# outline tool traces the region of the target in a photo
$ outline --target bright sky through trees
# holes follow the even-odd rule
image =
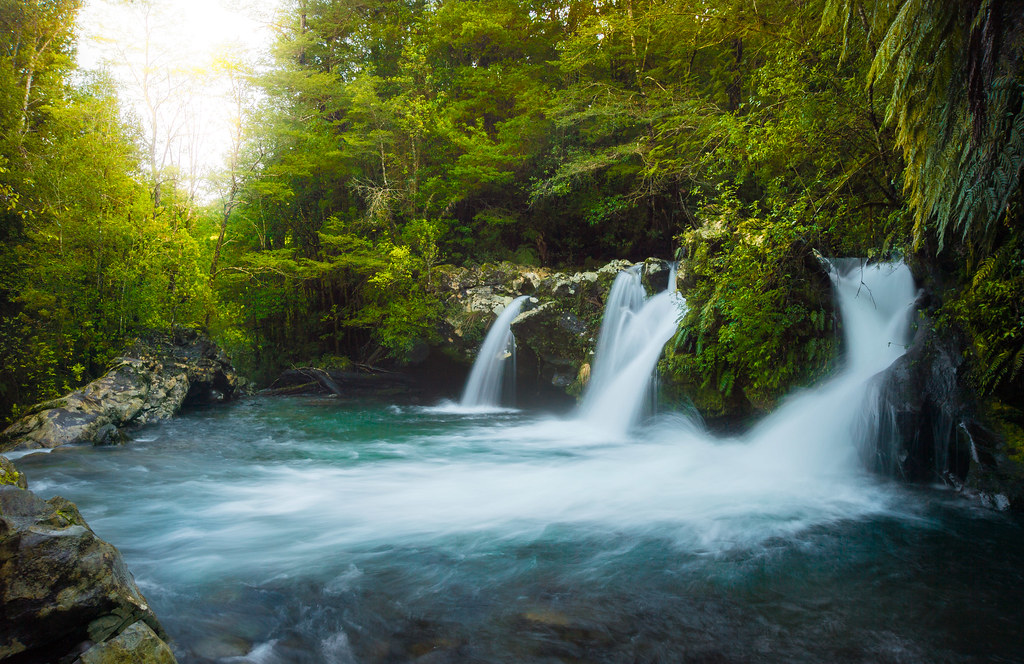
[[[120,85],[122,100],[136,115],[146,143],[146,166],[154,180],[173,179],[201,199],[214,195],[204,177],[223,165],[239,117],[226,69],[256,66],[268,52],[274,37],[271,21],[279,0],[86,0],[80,17],[78,59],[82,69],[108,68]]]

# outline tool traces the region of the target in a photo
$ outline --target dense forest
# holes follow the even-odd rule
[[[1024,388],[1024,238],[1020,227],[1024,157],[1024,3],[1019,0],[607,0],[290,0],[283,9],[272,67],[237,74],[252,96],[212,203],[199,200],[176,168],[157,160],[158,143],[122,102],[109,74],[75,69],[77,0],[0,0],[0,420],[96,377],[131,337],[151,328],[206,327],[250,375],[263,380],[292,363],[400,365],[417,342],[433,342],[440,306],[431,284],[437,266],[503,261],[543,267],[585,267],[613,258],[685,258],[681,282],[690,310],[662,363],[663,373],[705,412],[768,408],[789,390],[827,371],[835,350],[830,299],[816,256],[904,257],[930,290],[927,323],[962,338],[977,392],[1019,408]]]

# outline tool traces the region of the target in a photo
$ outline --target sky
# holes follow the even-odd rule
[[[276,8],[282,0],[152,0],[130,4],[121,0],[86,0],[79,18],[78,62],[81,69],[109,69],[121,86],[121,100],[134,111],[148,135],[157,134],[157,160],[162,164],[174,163],[185,174],[196,175],[197,197],[208,200],[216,195],[202,176],[223,166],[230,147],[237,106],[230,98],[228,77],[210,67],[216,58],[227,58],[256,65],[268,56],[275,34],[272,25]],[[157,107],[155,117],[144,100],[143,78],[147,78],[151,102]]]

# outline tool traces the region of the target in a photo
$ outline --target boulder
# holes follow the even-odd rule
[[[13,658],[17,661],[53,661],[81,650],[83,642],[102,643],[120,634],[128,627],[141,621],[159,638],[165,637],[162,628],[134,581],[119,552],[111,545],[95,536],[74,504],[60,497],[45,501],[30,491],[10,484],[0,487],[0,659]]]
[[[123,429],[171,417],[186,405],[208,404],[230,399],[235,391],[237,377],[228,359],[214,343],[192,331],[179,331],[172,335],[157,333],[136,341],[112,366],[105,375],[82,388],[56,400],[39,404],[0,433],[0,450],[52,448],[69,444],[114,444],[124,441]]]
[[[874,431],[863,437],[870,445],[864,450],[866,464],[876,471],[910,480],[928,481],[947,476],[964,479],[968,469],[967,447],[963,445],[961,424],[971,417],[971,405],[968,398],[969,391],[963,388],[960,373],[963,355],[954,339],[941,337],[934,332],[932,322],[922,314],[911,347],[883,374],[879,376],[875,387],[880,415]]]
[[[1024,413],[990,398],[978,400],[967,370],[963,338],[948,330],[940,334],[927,314],[920,313],[917,332],[910,348],[887,371],[876,378],[875,392],[878,416],[860,438],[867,442],[862,452],[866,465],[877,472],[910,481],[946,483],[965,496],[993,509],[1024,509]]]
[[[173,664],[177,661],[167,644],[143,621],[138,621],[129,626],[117,636],[106,642],[97,644],[82,654],[78,661],[82,664],[136,664],[142,662],[149,664]]]
[[[588,360],[588,354],[593,343],[593,331],[581,318],[572,312],[560,309],[555,302],[547,302],[531,310],[521,313],[513,322],[511,328],[516,338],[518,351],[521,355],[526,352],[532,353],[539,361],[538,368],[541,379],[557,387],[564,389],[569,387],[580,373],[580,367]]]
[[[668,261],[655,258],[649,258],[644,261],[641,270],[641,280],[649,296],[665,290],[669,287],[669,279],[672,272],[672,266]]]
[[[0,485],[12,485],[22,489],[28,489],[27,481],[23,473],[19,472],[11,461],[9,461],[6,457],[0,456]]]

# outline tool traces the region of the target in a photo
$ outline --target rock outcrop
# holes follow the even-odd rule
[[[102,662],[175,662],[165,642],[163,629],[135,583],[118,550],[94,534],[74,504],[58,496],[46,501],[26,489],[23,478],[14,484],[0,484],[0,661],[21,662],[67,662],[80,661],[95,664]],[[7,460],[0,457],[5,477],[21,476]]]
[[[864,451],[866,464],[878,472],[910,481],[943,481],[964,495],[994,509],[1024,509],[1024,442],[1021,429],[1011,422],[1022,419],[1021,414],[1000,412],[1009,409],[989,400],[979,401],[968,375],[963,340],[948,330],[940,335],[925,311],[919,314],[918,328],[910,348],[879,379],[876,387],[880,416],[875,429],[863,437],[870,444]]]
[[[210,403],[230,399],[236,390],[237,377],[227,357],[214,343],[191,330],[181,330],[172,335],[156,333],[135,342],[112,366],[105,375],[82,388],[58,399],[40,404],[0,433],[0,450],[50,448],[70,444],[114,444],[123,441],[125,428],[169,418],[186,405]]]

